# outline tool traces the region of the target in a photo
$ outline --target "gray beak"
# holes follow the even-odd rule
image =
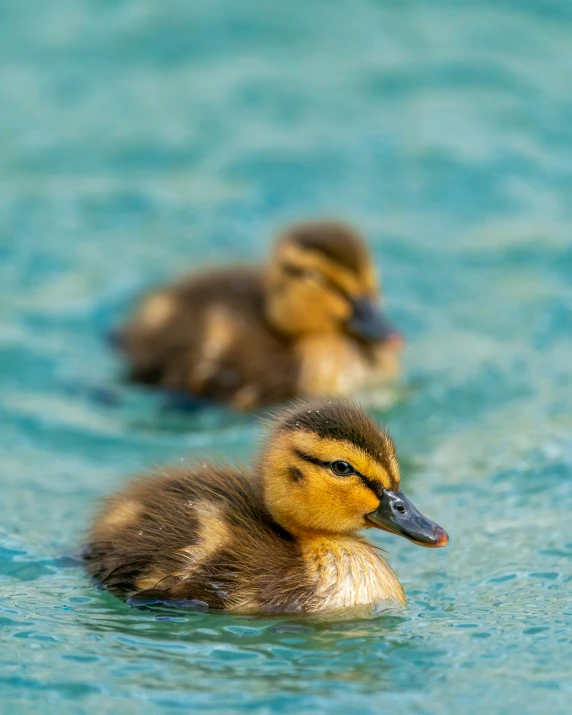
[[[373,526],[404,537],[419,545],[429,547],[444,547],[448,542],[448,534],[444,529],[424,516],[401,492],[384,491],[379,507],[373,512],[367,515],[367,519]]]
[[[376,342],[381,342],[402,341],[401,336],[397,330],[383,312],[370,297],[363,297],[353,301],[353,305],[354,311],[347,324],[348,331],[354,336],[365,341]]]

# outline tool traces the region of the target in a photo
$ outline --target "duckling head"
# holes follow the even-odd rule
[[[278,240],[270,260],[267,273],[267,311],[270,322],[282,332],[296,337],[315,333],[346,333],[366,342],[385,343],[395,349],[401,348],[402,338],[380,308],[375,269],[369,252],[360,235],[345,225],[332,221],[316,221],[296,225],[287,230]]]
[[[277,523],[291,533],[299,536],[317,534],[350,534],[362,528],[374,527],[403,536],[419,545],[430,547],[446,546],[448,539],[446,531],[420,513],[401,491],[399,468],[394,446],[390,436],[359,408],[349,401],[336,399],[308,403],[298,402],[281,413],[276,420],[261,462],[264,496],[267,507]]]

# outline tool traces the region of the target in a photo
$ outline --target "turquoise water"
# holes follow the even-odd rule
[[[148,712],[279,713],[566,713],[572,703],[572,239],[572,98],[572,10],[565,2],[377,2],[370,0],[264,2],[114,0],[8,0],[0,10],[0,342],[0,712],[18,713]],[[452,541],[444,551],[424,550],[388,535],[376,534],[409,594],[408,608],[389,616],[343,622],[265,619],[133,610],[93,588],[70,559],[97,501],[139,468],[214,452],[246,459],[253,451],[258,429],[251,418],[220,411],[197,417],[164,411],[158,398],[118,384],[118,366],[101,341],[103,332],[125,311],[136,292],[186,267],[221,258],[252,258],[264,253],[270,233],[288,219],[317,214],[339,214],[360,226],[371,239],[393,317],[407,335],[406,377],[392,395],[392,407],[377,415],[390,426],[402,458],[405,490],[425,512],[447,527]]]

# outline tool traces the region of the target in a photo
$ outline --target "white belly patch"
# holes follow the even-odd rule
[[[317,579],[317,594],[316,611],[332,611],[353,608],[360,606],[374,606],[385,603],[404,604],[405,598],[402,587],[387,562],[378,555],[370,544],[354,538],[330,542],[327,548],[320,544],[315,562],[315,575]]]

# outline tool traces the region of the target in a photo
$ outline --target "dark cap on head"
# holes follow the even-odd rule
[[[304,430],[312,432],[320,437],[341,441],[347,441],[363,451],[382,464],[391,476],[392,472],[390,460],[396,460],[395,449],[392,439],[386,431],[360,408],[350,401],[342,399],[307,401],[298,400],[277,415],[277,430],[284,431]]]
[[[303,248],[323,254],[326,258],[355,273],[359,273],[369,262],[369,253],[362,238],[355,230],[341,223],[331,220],[324,220],[296,224],[286,232],[285,236]]]

